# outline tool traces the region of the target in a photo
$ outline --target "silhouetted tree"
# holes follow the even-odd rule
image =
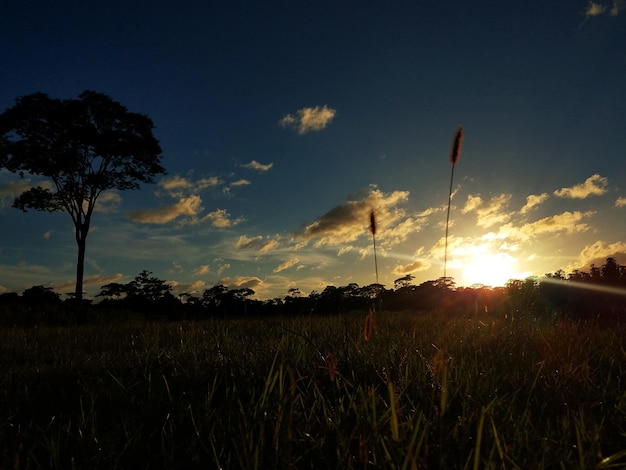
[[[55,293],[51,287],[47,287],[40,285],[36,285],[25,290],[22,294],[23,301],[28,305],[35,306],[44,304],[53,305],[61,304],[59,294]]]
[[[25,191],[15,199],[13,206],[23,210],[32,209],[40,211],[64,211],[69,213],[73,221],[78,249],[75,295],[78,301],[82,300],[86,240],[97,199],[103,191],[137,189],[141,183],[153,183],[153,176],[166,172],[160,163],[161,147],[152,132],[153,123],[147,116],[130,112],[122,105],[104,94],[86,90],[76,99],[53,99],[41,92],[18,98],[15,105],[0,115],[0,166],[23,177],[27,174],[45,177],[47,181]]]
[[[128,284],[126,286],[127,297],[131,299],[138,299],[153,302],[168,300],[175,297],[171,294],[172,287],[164,281],[152,276],[152,272],[144,270]]]
[[[616,259],[612,257],[608,257],[606,262],[601,268],[601,273],[604,283],[612,285],[618,284],[620,279],[620,267],[617,263]]]
[[[120,299],[126,296],[128,292],[127,284],[115,283],[109,283],[101,287],[100,293],[95,297],[104,297],[116,299]]]
[[[394,290],[398,290],[410,287],[416,287],[412,285],[412,281],[416,278],[412,275],[408,273],[407,275],[397,279],[394,282]]]

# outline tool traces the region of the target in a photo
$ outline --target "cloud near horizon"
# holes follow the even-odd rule
[[[297,130],[298,134],[303,135],[312,131],[319,131],[325,129],[332,121],[336,114],[336,110],[325,105],[323,106],[307,107],[297,110],[295,115],[289,114],[285,115],[278,123],[284,128],[289,128]]]
[[[576,269],[582,270],[584,271],[589,269],[593,263],[597,266],[603,265],[609,257],[615,258],[619,265],[626,265],[626,242],[616,242],[608,245],[601,241],[597,241],[590,245],[586,245],[581,251],[577,262],[571,264],[565,268],[565,272],[569,274]]]
[[[264,281],[259,278],[255,276],[237,276],[233,277],[226,277],[221,279],[218,283],[225,286],[230,289],[249,288],[253,290],[256,288],[262,288],[264,285]]]
[[[598,174],[594,174],[582,183],[579,184],[572,187],[565,187],[558,190],[554,191],[554,195],[558,197],[574,199],[584,199],[592,195],[602,195],[606,193],[608,182],[607,178],[603,177]]]
[[[402,276],[408,274],[415,272],[427,270],[431,267],[431,263],[421,260],[416,260],[412,262],[405,265],[396,265],[392,272],[393,274]]]

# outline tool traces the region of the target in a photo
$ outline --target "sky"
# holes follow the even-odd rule
[[[49,2],[25,0],[4,8],[0,18],[0,112],[12,106],[17,97],[40,91],[54,98],[75,98],[85,89],[101,92],[153,120],[167,174],[136,191],[102,193],[87,240],[85,292],[93,298],[107,282],[128,282],[145,269],[173,286],[173,292],[197,295],[215,285],[253,289],[258,300],[284,297],[293,288],[304,294],[354,282],[362,286],[377,282],[369,212],[376,210],[376,253],[379,282],[392,289],[396,279],[412,274],[414,285],[443,276],[446,215],[451,172],[450,150],[457,127],[464,126],[463,154],[454,169],[446,270],[458,286],[502,285],[508,280],[602,265],[608,256],[626,265],[626,0],[554,0],[549,2],[290,0]],[[24,189],[46,183],[40,177],[0,172],[0,291],[20,293],[32,285],[46,285],[63,294],[74,290],[77,249],[68,213],[21,212],[10,205]]]

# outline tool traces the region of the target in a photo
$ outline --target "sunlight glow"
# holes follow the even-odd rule
[[[469,261],[468,263],[464,263],[462,276],[463,280],[466,285],[481,284],[492,287],[504,286],[510,279],[519,279],[520,275],[515,271],[515,265],[517,260],[508,254],[504,253],[491,254],[487,253],[476,253]]]

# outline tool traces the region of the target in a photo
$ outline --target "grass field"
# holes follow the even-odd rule
[[[363,336],[365,314],[289,319],[249,319],[179,323],[129,323],[70,327],[8,328],[0,329],[0,443],[2,468],[305,468],[506,469],[563,468],[626,468],[626,328],[580,324],[562,319],[468,317],[449,316],[443,313],[415,314],[389,314],[377,312],[369,341]]]

